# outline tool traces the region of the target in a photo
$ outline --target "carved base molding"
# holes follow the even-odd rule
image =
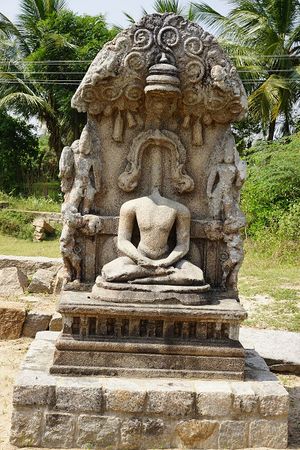
[[[215,379],[244,379],[244,350],[238,340],[240,322],[246,317],[246,313],[241,305],[234,299],[218,297],[211,299],[209,304],[201,305],[184,305],[179,302],[165,303],[161,300],[160,304],[150,303],[138,303],[133,301],[136,293],[127,292],[128,302],[116,303],[112,297],[115,291],[109,291],[109,300],[103,288],[103,300],[93,298],[90,293],[65,291],[60,300],[59,312],[63,315],[64,323],[63,331],[57,342],[53,365],[51,369],[51,373],[86,375],[99,374],[113,376],[174,377],[193,377]]]
[[[143,450],[181,448],[197,449],[286,448],[287,444],[288,400],[288,393],[269,370],[262,358],[254,351],[246,351],[245,381],[223,380],[176,379],[172,378],[159,379],[126,377],[72,376],[64,376],[49,374],[58,333],[52,332],[37,333],[36,339],[32,342],[14,387],[12,423],[10,440],[12,444],[19,447],[54,448],[93,448],[109,450],[139,449]]]

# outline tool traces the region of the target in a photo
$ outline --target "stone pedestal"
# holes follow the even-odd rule
[[[85,377],[64,376],[49,374],[55,350],[55,342],[59,333],[51,332],[42,332],[37,335],[29,350],[14,389],[14,409],[12,419],[11,443],[20,447],[73,448],[94,448],[122,450],[143,450],[157,448],[204,449],[233,449],[253,447],[287,448],[288,393],[277,381],[264,362],[255,352],[246,351],[245,381],[219,381],[192,379],[185,380],[157,378],[153,379],[116,377],[112,378],[95,376]]]
[[[59,310],[64,320],[63,332],[56,344],[52,373],[87,375],[95,374],[116,376],[169,377],[190,377],[214,379],[244,379],[244,350],[238,340],[239,324],[246,316],[244,309],[235,299],[223,298],[211,292],[198,295],[200,303],[210,304],[189,305],[181,304],[187,294],[169,293],[154,294],[152,300],[143,293],[127,291],[121,292],[125,297],[119,296],[120,292],[102,289],[98,298],[92,297],[90,293],[65,291],[61,298]],[[138,303],[138,296],[142,300]]]

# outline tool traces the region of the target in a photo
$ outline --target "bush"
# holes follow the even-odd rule
[[[248,176],[242,194],[242,208],[246,214],[248,226],[246,230],[247,234],[255,238],[259,238],[268,230],[282,239],[295,239],[299,238],[297,231],[299,224],[300,173],[300,133],[299,133],[272,143],[266,142],[261,142],[248,150],[246,157],[248,165]]]
[[[278,234],[281,239],[287,239],[293,241],[300,240],[300,199],[299,201],[291,205],[287,213],[283,214],[281,218],[279,219]]]
[[[1,233],[16,237],[22,239],[32,239],[33,233],[33,227],[32,223],[35,217],[31,214],[25,214],[20,212],[5,210],[0,211],[0,231]]]

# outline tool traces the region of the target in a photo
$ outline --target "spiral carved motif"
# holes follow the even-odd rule
[[[145,62],[143,57],[139,52],[135,51],[130,53],[126,56],[126,57],[124,62],[125,66],[129,68],[130,70],[137,71],[137,72],[145,68]]]
[[[134,37],[134,41],[135,47],[132,49],[144,50],[142,51],[149,49],[151,46],[153,42],[153,36],[151,32],[149,30],[145,29],[140,29],[135,32]]]
[[[127,99],[133,101],[137,101],[141,99],[143,95],[143,86],[142,86],[138,84],[131,84],[127,86],[125,90],[125,95]]]
[[[187,64],[186,69],[187,76],[190,82],[195,83],[201,81],[203,77],[205,72],[205,68],[203,63],[199,60],[194,60],[192,61],[191,61]]]
[[[168,26],[161,29],[158,34],[157,39],[158,44],[163,47],[166,48],[170,47],[170,48],[174,47],[178,44],[179,40],[179,34],[178,30],[174,27],[170,26]]]
[[[197,56],[201,54],[203,50],[203,44],[201,40],[199,38],[195,37],[189,37],[184,43],[184,49],[187,55],[191,57]]]
[[[116,86],[106,86],[102,91],[102,97],[107,100],[109,101],[113,101],[120,97],[121,93],[122,95],[122,90],[117,88]]]

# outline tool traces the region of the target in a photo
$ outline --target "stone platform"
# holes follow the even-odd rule
[[[119,294],[114,302],[111,296],[113,291],[103,289],[101,299],[92,297],[91,293],[64,291],[60,299],[59,310],[63,317],[64,326],[62,335],[58,339],[51,373],[62,374],[155,377],[190,377],[213,379],[244,379],[244,349],[238,340],[240,322],[246,317],[246,312],[235,299],[218,297],[203,293],[203,301],[210,304],[188,305],[178,302],[178,293],[164,293],[166,303],[134,303],[136,292],[127,292],[128,300],[119,302]]]
[[[158,448],[167,449],[233,449],[253,447],[287,448],[288,393],[277,381],[260,356],[254,352],[246,352],[245,381],[209,381],[198,379],[183,380],[168,378],[152,379],[90,376],[86,377],[69,377],[48,374],[53,360],[57,332],[42,332],[37,335],[28,352],[14,389],[11,443],[19,447],[76,448],[89,448],[123,450],[142,450]]]

